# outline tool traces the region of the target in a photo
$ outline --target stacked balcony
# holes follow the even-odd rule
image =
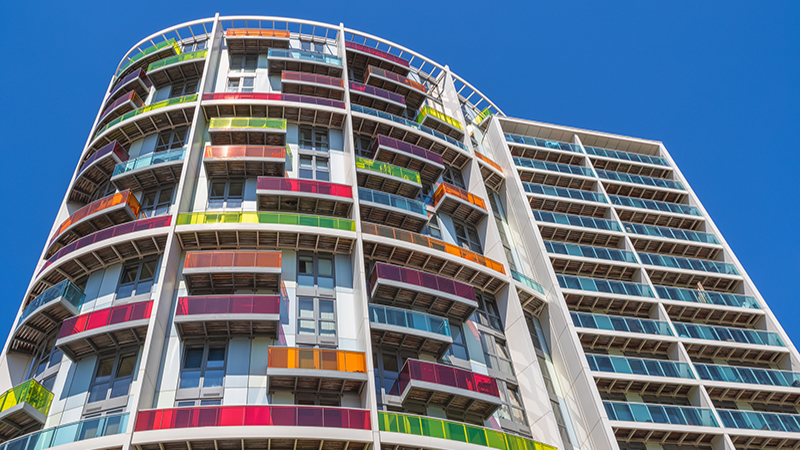
[[[585,349],[595,351],[599,349],[629,351],[635,349],[635,351],[666,355],[670,346],[676,342],[668,323],[651,319],[571,312],[571,316],[574,325],[578,330],[578,336]]]
[[[742,281],[738,271],[733,264],[707,260],[646,253],[640,251],[638,254],[643,264],[651,266],[647,268],[649,277],[654,284],[687,288],[695,287],[699,284],[710,290],[726,292],[736,291]]]
[[[584,165],[585,155],[579,145],[567,143],[505,133],[505,139],[508,144],[512,156],[532,160],[537,160],[569,165],[580,166]]]
[[[346,41],[345,45],[347,56],[348,68],[358,68],[363,70],[371,66],[386,70],[402,75],[407,75],[411,67],[409,61],[404,58],[379,49],[351,41]]]
[[[721,254],[723,248],[714,234],[704,232],[674,228],[645,225],[623,222],[624,230],[629,234],[636,252],[651,253],[698,259],[717,260]]]
[[[181,50],[175,39],[174,38],[143,48],[140,47],[140,51],[132,56],[119,67],[115,75],[117,80],[124,79],[129,74],[138,69],[143,69],[153,63],[162,59],[181,54]]]
[[[510,270],[522,308],[535,317],[539,315],[546,303],[544,290],[541,284],[520,272],[513,269]]]
[[[119,305],[101,309],[65,320],[62,325],[55,344],[57,348],[72,360],[76,361],[84,356],[97,354],[110,350],[118,350],[127,345],[142,345],[146,336],[153,304],[152,300]]]
[[[479,164],[480,172],[485,185],[497,192],[505,179],[502,168],[495,162],[488,157],[476,151],[475,155]]]
[[[187,290],[190,295],[233,294],[240,290],[256,291],[263,290],[275,292],[279,291],[281,269],[281,253],[269,251],[233,251],[226,251],[186,252],[183,275],[186,282]]]
[[[179,148],[161,152],[151,153],[119,163],[114,169],[111,181],[118,190],[122,191],[127,190],[138,191],[173,183],[177,183],[180,179],[186,152],[186,148]]]
[[[126,151],[115,141],[101,148],[85,160],[79,169],[75,180],[70,188],[68,195],[68,201],[83,204],[88,203],[98,188],[105,185],[109,180],[113,173],[116,166],[121,163],[127,161],[129,157]]]
[[[410,310],[374,304],[369,304],[369,311],[371,335],[374,348],[390,348],[399,351],[408,351],[418,354],[422,352],[431,354],[441,357],[453,343],[449,325],[449,321],[445,318]]]
[[[744,328],[724,327],[687,323],[674,322],[675,329],[680,337],[685,339],[684,344],[688,353],[692,358],[719,359],[737,362],[765,364],[775,364],[783,357],[788,355],[788,350],[777,333]]]
[[[213,146],[228,146],[232,145],[241,146],[284,146],[286,142],[286,131],[287,123],[285,119],[276,119],[252,117],[225,118],[215,117],[210,119],[208,132]]]
[[[147,70],[147,75],[154,86],[158,89],[170,84],[182,82],[191,79],[199,78],[203,73],[207,54],[207,50],[201,50],[189,53],[184,53],[161,60],[150,64]]]
[[[384,192],[412,199],[416,198],[422,188],[421,179],[419,173],[400,167],[385,163],[360,157],[356,157],[356,168],[357,182],[358,186],[372,190]]]
[[[482,199],[464,190],[450,184],[444,182],[439,185],[434,194],[433,199],[434,208],[437,214],[446,214],[450,216],[470,223],[477,224],[481,222],[488,214],[485,203]]]
[[[144,70],[140,69],[132,72],[117,83],[112,89],[106,101],[106,105],[109,105],[121,97],[131,92],[135,92],[138,96],[140,98],[146,99],[149,95],[152,84]]]
[[[353,204],[352,186],[347,185],[311,180],[259,177],[257,184],[257,191],[259,210],[266,211],[276,211],[329,216],[343,218],[349,218]]]
[[[271,393],[275,391],[310,392],[351,393],[360,394],[367,382],[367,374],[365,353],[353,351],[286,347],[270,347],[267,367],[268,389]]]
[[[406,103],[404,97],[400,95],[380,88],[351,81],[349,85],[351,102],[366,107],[390,113],[396,115],[402,115],[406,108]]]
[[[284,71],[281,73],[282,89],[282,93],[287,94],[293,94],[323,98],[341,101],[344,99],[344,80],[339,78],[300,72]]]
[[[651,441],[656,440],[663,443],[674,444],[679,444],[687,440],[700,444],[709,445],[713,439],[718,437],[722,432],[718,423],[711,409],[686,406],[679,406],[639,403],[604,401],[604,407],[615,434],[619,440]]]
[[[206,117],[212,120],[243,120],[268,121],[285,120],[295,123],[332,128],[343,128],[345,113],[345,105],[342,101],[303,95],[297,95],[282,93],[233,93],[211,93],[203,95],[203,110]],[[275,145],[273,142],[267,145]]]
[[[109,104],[105,110],[100,114],[100,118],[97,125],[98,128],[103,126],[117,118],[125,114],[140,108],[144,105],[143,100],[137,95],[135,91],[131,91],[126,94],[122,95],[113,102]]]
[[[78,422],[68,423],[28,434],[4,443],[0,450],[14,450],[31,449],[42,450],[57,446],[66,445],[95,438],[124,434],[127,430],[129,413],[111,414],[100,417],[86,419]],[[91,445],[87,443],[83,445]]]
[[[207,146],[204,153],[203,164],[204,162],[207,177],[264,176],[271,177],[281,177],[285,175],[286,151],[284,147],[274,146]]]
[[[372,147],[372,156],[375,161],[383,162],[419,173],[421,177],[426,180],[433,181],[437,180],[444,170],[444,162],[441,155],[426,149],[407,143],[403,141],[385,136],[377,136]]]
[[[281,300],[280,296],[255,295],[237,295],[233,296],[211,296],[179,297],[174,322],[182,339],[195,338],[205,338],[266,335],[277,339],[277,332],[280,321],[280,310]]]
[[[33,380],[29,380],[12,388],[0,395],[0,437],[4,440],[39,429],[46,421],[53,398],[53,394],[37,382]]]
[[[405,76],[374,66],[368,66],[365,73],[364,84],[377,87],[400,95],[404,97],[408,106],[415,109],[427,99],[427,89],[423,84],[410,79]]]
[[[73,317],[79,314],[85,295],[82,291],[69,280],[65,280],[43,292],[25,307],[12,334],[10,346],[11,350],[32,354],[37,350],[38,346],[49,333],[58,328],[63,320]]]
[[[230,28],[225,31],[225,40],[229,52],[233,54],[263,54],[268,52],[271,48],[284,49],[289,49],[290,32],[286,30],[235,28]]]
[[[361,221],[380,224],[416,233],[420,233],[428,223],[427,209],[424,203],[401,196],[359,187],[358,191]]]
[[[419,111],[415,121],[419,124],[429,127],[434,130],[438,131],[447,135],[454,139],[461,140],[464,136],[464,130],[459,120],[452,117],[425,104]]]
[[[290,71],[316,74],[339,78],[342,76],[342,71],[343,65],[341,59],[335,56],[320,53],[297,50],[281,49],[269,48],[268,53],[269,69],[270,73],[275,74],[280,73],[285,70]]]

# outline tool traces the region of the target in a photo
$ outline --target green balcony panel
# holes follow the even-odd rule
[[[133,56],[127,61],[120,66],[115,75],[117,78],[129,68],[135,65],[138,66],[138,62],[144,59],[145,63],[149,59],[148,57],[157,53],[163,50],[167,52],[174,52],[175,55],[181,54],[181,49],[174,38],[158,43],[146,48]]]
[[[123,115],[110,122],[104,127],[96,133],[95,138],[101,135],[103,132],[117,124],[139,115],[147,113],[151,111],[170,106],[181,104],[190,103],[196,101],[198,98],[197,94],[187,95],[189,96],[178,97],[161,101],[130,112]]]

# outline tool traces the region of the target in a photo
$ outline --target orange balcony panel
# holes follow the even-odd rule
[[[443,213],[468,222],[476,224],[488,215],[485,203],[482,199],[462,189],[447,183],[441,183],[434,194],[433,201],[437,213]]]
[[[284,147],[276,146],[207,146],[204,155],[204,163],[207,177],[261,176],[284,177],[285,171],[286,151]]]
[[[366,359],[363,352],[306,348],[284,347],[269,347],[267,374],[270,391],[279,390],[307,390],[327,392],[347,392],[360,393],[367,381]]]
[[[275,293],[279,291],[281,268],[281,253],[272,251],[209,251],[187,252],[183,272],[189,294],[194,295],[223,294],[233,294],[240,290],[256,293],[256,291],[265,290]]]
[[[499,165],[481,153],[475,152],[476,157],[479,161],[479,168],[485,184],[492,189],[498,190],[504,181],[504,177],[502,169]]]
[[[263,54],[267,52],[269,48],[280,48],[289,49],[290,32],[286,30],[252,29],[243,28],[245,29],[229,28],[225,33],[228,50],[232,53]]]

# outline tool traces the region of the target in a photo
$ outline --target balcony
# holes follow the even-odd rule
[[[273,251],[226,251],[186,252],[183,274],[189,295],[233,294],[240,290],[256,291],[261,290],[279,292],[281,268],[281,253]]]
[[[344,392],[360,394],[367,381],[366,359],[363,352],[309,348],[279,347],[269,347],[267,374],[269,392],[279,391],[334,392],[338,394]]]
[[[216,117],[210,119],[208,132],[213,146],[228,145],[284,146],[286,142],[286,135],[287,121],[283,119],[277,119],[250,117],[224,118]]]
[[[581,277],[565,275],[557,275],[558,281],[561,288],[622,295],[655,298],[650,288],[647,284],[640,284],[629,282],[616,281]]]
[[[532,209],[551,212],[558,214],[568,214],[574,216],[590,216],[601,220],[608,215],[609,208],[603,194],[590,191],[564,188],[523,182],[523,188],[527,194],[528,203]],[[594,188],[592,183],[587,185]]]
[[[534,316],[538,316],[546,304],[543,287],[537,282],[523,274],[513,269],[510,269],[512,278],[518,283],[515,286],[522,308]]]
[[[655,254],[639,253],[639,256],[643,264],[680,269],[710,272],[729,275],[739,275],[738,271],[733,264],[713,261],[685,258],[668,256]]]
[[[261,176],[281,177],[285,175],[286,150],[282,147],[268,146],[207,146],[205,150],[203,162],[204,162],[207,177]]]
[[[109,179],[116,165],[128,160],[128,153],[115,141],[101,148],[84,161],[79,170],[75,180],[70,189],[69,194],[68,201],[78,203],[85,204],[89,202],[92,196],[99,187],[104,185]]]
[[[594,246],[617,247],[623,245],[624,237],[621,232],[621,228],[616,221],[595,218],[533,210],[533,215],[538,224],[539,229],[543,239]]]
[[[659,298],[680,301],[742,308],[757,309],[761,309],[755,297],[736,294],[684,289],[669,287],[655,286]]]
[[[374,160],[400,167],[419,173],[421,178],[431,182],[436,181],[444,170],[444,163],[441,155],[417,146],[395,139],[385,136],[377,136],[372,147],[372,155]]]
[[[342,75],[343,67],[342,60],[335,56],[320,53],[296,50],[280,49],[274,49],[272,48],[268,50],[269,74],[276,74],[285,70],[299,72],[310,73],[340,78]]]
[[[604,195],[601,193],[583,190],[563,188],[524,182],[523,186],[526,193],[567,198],[577,200],[587,201],[601,203],[608,203]]]
[[[283,119],[295,123],[341,129],[344,123],[345,113],[345,103],[341,101],[309,96],[278,93],[237,93],[211,93],[203,95],[203,110],[207,118],[224,120],[228,120],[232,117],[236,119],[263,120],[271,121]]]
[[[648,210],[653,212],[641,211],[633,211],[626,209],[616,209],[622,221],[635,222],[660,226],[666,226],[674,228],[695,229],[702,223],[702,214],[698,208],[689,205],[648,200],[623,196],[609,195],[608,197],[613,205],[631,208]],[[691,218],[683,217],[676,217],[668,215],[658,214],[658,212],[662,212],[670,214],[679,214],[683,216],[695,216]]]
[[[595,372],[602,372],[631,375],[641,375],[655,377],[677,378],[688,379],[696,379],[689,364],[681,362],[675,362],[666,360],[646,359],[628,357],[593,354],[586,354],[587,361],[590,369]]]
[[[103,126],[109,122],[125,114],[140,108],[143,107],[144,103],[134,90],[129,92],[119,97],[104,110],[101,114],[98,122],[97,127]]]
[[[152,84],[148,78],[144,70],[140,69],[131,73],[122,79],[111,91],[106,101],[106,105],[109,105],[122,96],[130,92],[135,92],[139,98],[148,98]]]
[[[616,172],[596,169],[599,178],[612,181],[617,181],[634,184],[639,184],[647,186],[664,188],[678,190],[685,190],[684,186],[680,182],[668,179],[655,178]]]
[[[127,429],[129,413],[123,413],[88,419],[77,422],[69,423],[31,433],[9,441],[0,446],[1,450],[17,450],[30,449],[43,450],[58,446],[70,444],[94,438],[124,434]]]
[[[606,260],[623,262],[637,264],[638,262],[633,252],[611,248],[597,247],[558,242],[548,241],[544,241],[545,247],[548,253]]]
[[[352,187],[348,185],[311,180],[259,177],[257,183],[257,191],[259,210],[289,212],[345,218],[349,218],[353,205]]]
[[[365,70],[369,67],[375,67],[390,71],[400,75],[407,75],[410,70],[410,64],[408,60],[385,51],[376,48],[350,41],[346,41],[345,46],[347,55],[348,69],[357,68]]]
[[[24,433],[40,428],[46,421],[53,398],[53,394],[34,380],[29,380],[0,395],[0,439],[9,439]]]
[[[402,448],[427,448],[430,444],[427,438],[435,438],[443,441],[435,447],[443,449],[456,448],[454,444],[448,444],[447,441],[471,444],[475,446],[488,447],[500,450],[558,450],[553,446],[547,445],[518,436],[506,433],[493,429],[478,427],[473,425],[427,417],[378,411],[381,445],[383,449],[398,450]],[[398,433],[396,437],[390,433]]]
[[[271,48],[289,49],[290,32],[286,30],[235,28],[230,28],[225,31],[225,39],[229,52],[233,54],[266,54]]]
[[[189,53],[184,53],[154,62],[149,65],[147,69],[147,75],[157,90],[169,84],[181,82],[191,79],[202,77],[208,50],[202,50]]]
[[[612,150],[587,146],[583,146],[587,154],[596,156],[640,163],[656,165],[666,167],[670,167],[669,163],[666,159],[658,157],[640,154]]]
[[[119,67],[115,75],[116,79],[118,79],[137,69],[143,69],[153,62],[176,55],[181,54],[181,49],[174,38],[153,45],[143,49],[139,52],[132,56]]]
[[[398,351],[408,351],[418,354],[422,352],[435,355],[440,358],[452,344],[452,340],[448,319],[419,312],[373,304],[369,304],[370,328],[374,348],[389,348]]]
[[[57,348],[74,361],[86,356],[95,354],[114,349],[118,350],[127,345],[142,345],[146,336],[153,304],[152,300],[119,305],[101,309],[65,320],[62,325],[55,344]]]
[[[171,150],[149,154],[125,161],[115,166],[111,180],[112,184],[120,191],[128,190],[139,191],[162,185],[179,182],[181,176],[186,149],[179,148]]]
[[[489,376],[479,374],[449,366],[410,359],[407,359],[399,374],[398,378],[389,394],[398,396],[401,404],[420,404],[424,406],[437,406],[442,408],[450,414],[479,416],[482,422],[492,415],[502,404],[496,380]]]
[[[664,336],[674,336],[667,322],[648,319],[643,319],[628,317],[570,312],[574,326],[578,328],[582,328],[602,330],[655,335]]]
[[[366,107],[387,112],[394,115],[402,115],[406,108],[405,98],[398,94],[379,88],[351,81],[349,84],[351,102]]]
[[[91,203],[76,211],[72,215],[59,225],[49,243],[45,256],[49,258],[63,247],[81,238],[101,230],[138,219],[140,206],[130,190],[113,194]]]
[[[479,152],[475,152],[475,155],[479,163],[479,167],[484,184],[493,189],[498,191],[505,178],[502,169],[498,164]]]
[[[650,280],[655,284],[673,286],[686,288],[695,287],[699,284],[706,289],[729,292],[737,290],[742,281],[734,265],[720,262],[639,252],[639,257],[644,265],[655,266],[647,269]]]
[[[609,420],[615,421],[677,425],[685,426],[720,427],[710,409],[682,406],[604,401],[603,403]]]
[[[746,362],[763,363],[777,363],[788,351],[777,333],[741,328],[712,326],[688,323],[672,322],[679,337],[694,340],[683,344],[691,358],[714,358]],[[757,346],[762,348],[755,348],[751,346]]]
[[[182,247],[186,250],[207,250],[223,248],[238,248],[242,246],[266,248],[286,248],[296,250],[322,251],[340,254],[351,254],[354,243],[355,224],[352,220],[329,217],[296,214],[244,212],[220,213],[209,212],[184,214],[178,215],[178,234]],[[229,228],[228,224],[242,224]]]
[[[287,94],[296,94],[306,96],[318,97],[341,101],[344,99],[344,79],[299,72],[284,71],[281,73],[282,89],[282,93]]]
[[[729,383],[743,383],[757,385],[768,386],[791,387],[795,388],[800,387],[800,373],[794,372],[769,369],[706,364],[695,363],[694,366],[701,380]]]
[[[415,109],[427,98],[427,89],[422,83],[412,80],[402,75],[374,66],[368,66],[365,75],[364,84],[374,86],[403,96],[406,100],[407,104]]]
[[[478,307],[474,288],[470,285],[439,276],[424,272],[382,263],[376,263],[369,278],[370,296],[372,302],[396,306],[406,309],[415,308],[423,310],[429,313],[447,317],[460,321],[466,321]]]
[[[436,110],[426,104],[418,112],[415,122],[423,126],[426,126],[460,141],[464,136],[464,131],[459,120],[449,116],[440,111]]]
[[[437,214],[446,214],[454,218],[462,220],[476,225],[482,221],[488,214],[485,203],[482,199],[464,190],[450,184],[442,182],[435,191],[433,198],[434,209]]]
[[[800,415],[742,410],[726,410],[718,409],[717,411],[725,427],[728,428],[750,430],[767,430],[775,432],[800,433]]]
[[[614,220],[600,219],[595,218],[571,215],[534,210],[533,214],[536,221],[565,225],[602,230],[606,231],[621,232],[622,230],[618,223]]]
[[[182,339],[201,337],[206,338],[240,336],[270,336],[277,339],[277,331],[280,320],[280,296],[224,296],[180,297],[174,319],[175,324]]]
[[[402,196],[411,199],[416,198],[422,188],[421,179],[419,173],[400,167],[389,164],[363,158],[359,157],[355,157],[358,186],[369,189]]]
[[[360,210],[360,217],[362,221],[384,225],[417,233],[421,232],[428,222],[426,205],[418,201],[395,195],[363,188],[358,188]]]
[[[570,152],[584,154],[580,146],[576,144],[565,143],[565,142],[554,141],[526,136],[522,136],[506,133],[504,135],[507,142],[514,144],[519,144],[547,149],[551,149]],[[517,157],[522,155],[513,155]]]
[[[663,227],[644,225],[629,223],[622,223],[628,233],[640,235],[653,236],[661,238],[691,241],[706,244],[720,245],[718,240],[713,234],[694,231]]]
[[[35,352],[42,341],[49,333],[59,327],[63,320],[78,315],[85,296],[83,292],[69,280],[65,280],[43,292],[26,306],[11,337],[10,350],[31,354]]]

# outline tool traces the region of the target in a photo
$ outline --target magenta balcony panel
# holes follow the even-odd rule
[[[496,380],[489,376],[476,373],[450,366],[409,359],[405,364],[389,394],[399,397],[399,402],[404,405],[413,404],[437,405],[454,414],[476,414],[485,420],[495,412],[502,404]]]
[[[143,106],[143,102],[134,90],[120,97],[112,103],[101,113],[99,122],[96,128],[99,129],[109,122],[124,114],[130,112]]]
[[[125,345],[142,343],[146,336],[150,316],[152,310],[153,300],[125,304],[102,309],[68,319],[63,322],[56,343],[57,348],[74,361],[84,356],[118,348]]]
[[[351,41],[347,41],[345,45],[347,53],[348,68],[359,68],[363,70],[370,66],[376,66],[396,73],[402,75],[407,75],[410,69],[410,65],[409,61],[401,57],[380,49]]]
[[[78,174],[69,191],[69,201],[82,204],[87,204],[97,189],[107,183],[116,165],[128,160],[128,154],[118,142],[114,141],[98,150],[85,160],[79,169]]]
[[[106,103],[108,106],[112,103],[129,92],[134,92],[141,98],[145,98],[149,95],[150,89],[152,85],[144,70],[139,69],[124,77],[114,88],[113,88]]]
[[[390,305],[408,309],[414,308],[424,310],[430,314],[448,317],[461,321],[467,320],[478,306],[474,288],[470,285],[447,278],[420,271],[383,263],[375,263],[369,281],[372,302]]]
[[[228,251],[203,251],[186,253],[183,274],[190,295],[220,294],[233,294],[240,290],[252,291],[265,290],[270,290],[277,293],[280,286],[281,262],[281,253],[273,251],[256,251],[230,250]]]
[[[402,115],[406,107],[405,98],[398,94],[376,87],[350,81],[349,85],[351,102],[367,107],[387,112],[394,115]]]
[[[390,164],[408,169],[419,173],[422,179],[431,182],[435,182],[444,170],[444,162],[442,156],[436,153],[418,146],[396,139],[381,135],[378,135],[372,145],[372,156],[375,161],[385,162]]]
[[[182,338],[202,337],[254,336],[259,335],[277,337],[276,333],[280,318],[280,296],[250,295],[238,295],[234,296],[214,296],[180,297],[174,319],[177,328]]]
[[[282,71],[281,75],[282,87],[281,89],[283,94],[297,94],[307,96],[326,98],[334,100],[343,100],[344,92],[344,80],[340,78],[301,72]]]
[[[260,211],[280,211],[306,214],[331,216],[343,218],[349,218],[353,204],[352,186],[313,180],[260,177],[257,182],[257,193]]]
[[[341,109],[345,109],[345,102],[334,100],[301,95],[269,93],[216,93],[214,94],[207,94],[203,95],[203,101],[236,100],[271,101],[300,103],[310,105],[323,106]]]
[[[405,76],[382,68],[371,65],[366,68],[364,84],[377,87],[400,95],[405,98],[407,106],[417,109],[427,97],[427,88],[421,83],[410,79]]]

